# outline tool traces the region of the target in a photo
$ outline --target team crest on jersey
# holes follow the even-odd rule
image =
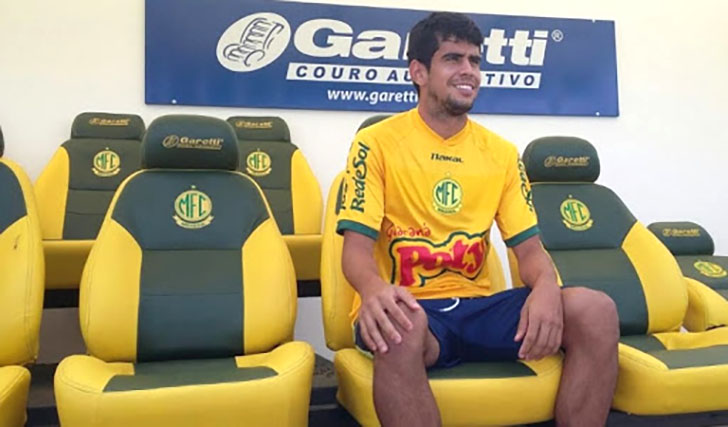
[[[185,191],[176,198],[174,204],[174,208],[175,214],[173,218],[178,226],[187,229],[200,229],[206,227],[213,221],[212,210],[213,208],[212,201],[208,195],[201,191],[197,190],[193,184],[190,190]]]
[[[105,150],[101,151],[94,156],[93,161],[92,170],[94,174],[100,177],[111,177],[116,175],[121,171],[120,167],[121,163],[120,156],[116,153],[107,147]]]
[[[565,200],[561,203],[560,210],[564,225],[571,230],[576,231],[585,231],[592,227],[594,222],[590,215],[590,212],[586,204],[577,199],[576,199],[569,195],[569,198]]]
[[[434,243],[427,239],[419,238],[397,238],[392,241],[389,247],[389,254],[393,262],[391,282],[401,286],[424,286],[428,280],[449,272],[457,273],[469,279],[474,279],[479,275],[483,267],[488,243],[486,239],[487,231],[481,233],[473,234],[461,232],[452,233],[443,243]]]
[[[460,211],[462,206],[463,194],[462,186],[455,180],[449,177],[447,177],[437,182],[433,188],[432,192],[433,202],[433,206],[436,211],[447,215],[454,214]]]
[[[258,177],[265,176],[271,172],[272,168],[272,164],[270,156],[266,153],[259,149],[249,154],[246,160],[246,170],[250,175]]]
[[[694,266],[699,273],[707,277],[712,278],[722,278],[727,276],[728,272],[718,264],[707,261],[698,260],[694,264]]]

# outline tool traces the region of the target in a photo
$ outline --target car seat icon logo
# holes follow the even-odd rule
[[[211,214],[212,212],[212,202],[209,196],[203,192],[198,190],[193,184],[190,190],[185,191],[176,198],[174,205],[175,214],[173,218],[178,226],[188,229],[199,229],[205,227],[211,223],[214,218]]]
[[[94,156],[92,170],[94,174],[100,177],[111,177],[117,175],[120,171],[120,158],[118,154],[106,148],[105,150],[101,151]]]
[[[262,12],[249,15],[235,22],[226,30],[218,41],[217,50],[217,57],[220,64],[231,71],[242,72],[253,71],[265,67],[277,59],[287,47],[291,36],[291,27],[284,17],[274,13]]]

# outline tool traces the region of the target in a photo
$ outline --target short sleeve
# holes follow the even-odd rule
[[[506,173],[503,191],[496,215],[496,221],[507,247],[514,247],[529,238],[539,233],[536,214],[533,205],[531,188],[526,174],[525,167],[519,157],[515,147],[511,147],[508,152],[506,162]]]
[[[375,139],[369,137],[366,131],[361,131],[357,135],[350,148],[344,180],[344,187],[342,191],[341,210],[338,217],[337,228],[337,233],[342,234],[347,230],[358,232],[376,240],[378,236],[384,214],[384,175],[383,160]]]

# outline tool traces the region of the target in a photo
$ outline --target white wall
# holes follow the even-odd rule
[[[581,136],[591,141],[598,149],[602,163],[600,182],[613,188],[643,223],[661,220],[693,220],[705,226],[713,236],[718,253],[728,254],[728,200],[724,170],[728,156],[728,81],[728,24],[728,2],[721,0],[684,1],[670,0],[613,1],[553,0],[547,2],[532,0],[491,2],[473,1],[447,2],[431,0],[369,0],[355,2],[362,5],[433,10],[443,8],[465,12],[603,19],[616,21],[620,111],[619,118],[590,118],[478,115],[473,118],[516,143],[521,150],[535,137],[558,134]],[[334,176],[343,165],[346,151],[354,130],[369,113],[156,106],[144,105],[144,0],[69,0],[61,2],[42,0],[0,0],[0,122],[6,139],[6,156],[21,163],[34,180],[59,144],[68,137],[73,116],[82,111],[137,112],[148,122],[164,113],[200,113],[225,118],[234,114],[279,114],[288,121],[294,140],[309,160],[326,194]],[[301,299],[297,333],[322,351],[319,299]],[[323,3],[354,4],[346,1],[319,0]]]

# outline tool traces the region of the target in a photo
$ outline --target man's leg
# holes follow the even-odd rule
[[[410,331],[406,331],[393,322],[402,337],[402,343],[387,342],[389,350],[385,353],[376,352],[374,356],[374,403],[380,423],[384,426],[437,426],[441,425],[439,412],[427,379],[426,367],[436,363],[439,353],[439,344],[428,328],[427,316],[423,310],[413,311],[400,301],[399,306],[412,322],[414,328]]]
[[[562,293],[564,324],[562,346],[566,353],[555,412],[555,418],[559,426],[603,426],[607,418],[615,389],[617,376],[617,346],[619,339],[619,327],[617,311],[614,302],[604,293],[584,288],[563,288]]]

